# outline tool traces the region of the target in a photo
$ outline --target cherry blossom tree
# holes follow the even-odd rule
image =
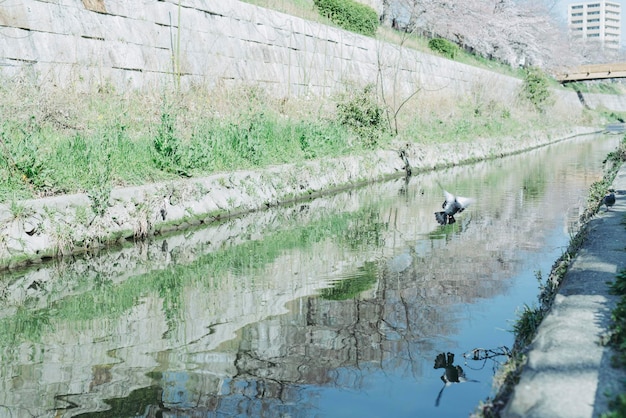
[[[418,33],[431,37],[441,37],[452,41],[469,52],[506,63],[514,67],[521,66],[536,66],[551,70],[559,66],[570,65],[581,61],[580,49],[574,47],[568,38],[567,31],[555,16],[554,9],[556,1],[534,0],[383,0],[383,23],[410,33]]]

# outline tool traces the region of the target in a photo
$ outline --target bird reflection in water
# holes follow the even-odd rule
[[[435,359],[434,366],[435,369],[444,369],[444,373],[440,377],[444,384],[441,390],[440,390],[436,399],[435,406],[439,406],[439,405],[444,389],[449,386],[456,383],[471,382],[479,382],[476,380],[471,380],[467,378],[462,367],[454,364],[454,354],[449,352],[447,353],[439,353]]]

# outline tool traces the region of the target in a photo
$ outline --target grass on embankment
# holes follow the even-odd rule
[[[417,94],[402,106],[401,110],[391,108],[373,87],[355,88],[329,98],[273,98],[257,87],[219,88],[209,89],[203,86],[184,92],[161,91],[156,93],[120,92],[105,89],[84,93],[68,90],[45,90],[21,80],[2,80],[0,87],[0,190],[0,203],[38,197],[79,192],[88,193],[94,201],[102,201],[113,187],[136,185],[179,178],[203,176],[218,172],[257,168],[273,165],[349,155],[374,149],[393,147],[393,141],[425,143],[454,143],[473,140],[477,137],[498,138],[582,123],[593,123],[591,112],[573,116],[552,111],[539,111],[523,102],[505,105],[497,100],[498,92],[483,91],[459,101]]]

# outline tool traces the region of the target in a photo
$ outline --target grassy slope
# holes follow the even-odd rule
[[[0,188],[0,203],[65,193],[86,192],[93,196],[106,196],[112,187],[136,185],[182,177],[204,176],[213,173],[346,155],[387,146],[393,141],[432,143],[449,142],[468,142],[477,137],[494,138],[519,135],[530,130],[538,131],[564,126],[590,123],[594,116],[587,112],[583,117],[535,111],[523,103],[507,107],[491,98],[496,92],[471,96],[466,101],[451,103],[415,96],[397,114],[372,90],[356,90],[322,99],[274,98],[252,85],[235,88],[197,89],[183,92],[165,91],[151,93],[99,90],[86,94],[63,90],[47,91],[19,80],[4,80],[0,85]]]

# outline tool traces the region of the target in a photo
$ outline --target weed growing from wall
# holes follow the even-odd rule
[[[9,209],[14,220],[23,220],[32,214],[32,210],[23,204],[17,201],[13,200],[9,204]]]
[[[91,203],[92,212],[99,216],[103,216],[109,205],[109,201],[112,189],[113,163],[113,156],[120,143],[126,140],[125,135],[125,128],[123,124],[117,123],[113,126],[105,131],[100,140],[92,140],[88,158],[90,177],[89,189],[87,193]],[[126,161],[131,161],[127,157]]]
[[[371,84],[366,86],[363,90],[348,94],[341,98],[337,104],[337,117],[340,124],[348,128],[357,135],[362,145],[366,148],[374,148],[379,144],[388,130],[388,126],[385,116],[385,111],[379,104],[375,92],[374,85]]]
[[[99,216],[103,216],[109,206],[109,201],[112,188],[110,181],[108,177],[103,177],[102,182],[94,184],[93,186],[87,193],[90,203],[91,208],[94,214]]]
[[[55,253],[57,256],[61,256],[71,254],[73,251],[74,245],[74,241],[72,237],[72,232],[66,224],[56,223],[53,225],[53,229],[50,233],[52,239],[54,243]]]
[[[175,128],[176,116],[168,110],[163,110],[161,114],[160,123],[157,127],[157,131],[153,141],[153,151],[154,149],[153,161],[158,169],[168,172],[176,173],[180,171],[180,160],[181,158],[179,153],[180,141],[176,134]]]
[[[535,67],[527,68],[522,87],[521,97],[531,103],[537,111],[544,112],[551,102],[551,94],[547,76],[545,74],[541,69]]]

